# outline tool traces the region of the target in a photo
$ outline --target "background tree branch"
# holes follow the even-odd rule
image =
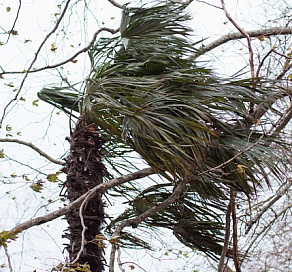
[[[255,217],[248,222],[246,231],[245,233],[247,234],[255,223],[261,218],[263,214],[271,208],[281,197],[285,195],[290,188],[292,184],[292,179],[289,179],[287,185],[274,196],[273,197],[271,201],[265,205]]]
[[[53,158],[39,148],[37,147],[33,144],[29,142],[24,141],[19,139],[7,138],[0,138],[0,142],[5,142],[16,143],[30,147],[32,149],[53,163],[61,165],[64,165],[64,162],[60,160],[57,160]]]
[[[174,190],[172,194],[164,201],[160,203],[156,203],[153,207],[143,213],[139,216],[135,218],[129,219],[122,222],[116,229],[113,234],[113,237],[119,237],[121,233],[122,230],[127,226],[131,226],[135,228],[142,222],[149,217],[162,210],[163,210],[168,207],[174,202],[178,200],[180,196],[184,191],[186,187],[187,182],[185,181],[181,181]],[[118,248],[118,243],[113,243],[112,246],[111,254],[110,255],[110,259],[109,272],[114,272],[115,254],[115,253]]]
[[[92,199],[94,197],[98,194],[101,194],[114,187],[122,184],[127,182],[143,178],[156,173],[153,168],[149,167],[117,178],[112,179],[105,183],[99,185],[95,187],[68,205],[60,209],[47,214],[27,221],[16,226],[9,231],[9,233],[17,234],[34,226],[40,225],[53,220],[68,213],[73,210],[76,209],[86,200]]]
[[[243,33],[237,32],[236,33],[232,33],[225,35],[214,41],[206,45],[202,45],[199,49],[198,47],[198,53],[194,54],[193,58],[197,58],[205,53],[210,51],[230,41],[242,39],[247,37]],[[271,37],[269,36],[287,35],[292,34],[292,27],[277,27],[273,28],[261,29],[256,30],[246,31],[245,32],[248,36],[252,38],[256,38],[262,36]]]
[[[2,116],[0,120],[0,127],[1,129],[2,125],[4,119],[6,115],[6,112],[9,107],[13,102],[17,100],[18,97],[21,92],[25,82],[28,75],[28,71],[30,71],[33,67],[33,66],[36,61],[41,50],[49,38],[53,33],[55,33],[64,17],[67,10],[69,6],[71,0],[67,0],[65,4],[62,12],[56,23],[51,31],[49,32],[41,43],[36,51],[35,55],[29,66],[26,70],[24,74],[24,76],[16,93],[13,99],[10,100],[5,107],[4,107]]]

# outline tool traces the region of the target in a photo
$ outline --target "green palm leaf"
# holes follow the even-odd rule
[[[122,190],[130,201],[132,209],[111,222],[108,231],[118,222],[138,215],[170,195],[177,180],[189,179],[188,189],[179,202],[149,218],[147,223],[155,228],[162,227],[172,229],[177,238],[186,245],[198,248],[211,256],[215,253],[220,253],[224,229],[222,218],[226,211],[226,193],[231,188],[250,194],[255,186],[264,178],[268,183],[270,176],[280,178],[285,166],[285,160],[274,153],[270,147],[272,143],[281,151],[288,147],[281,145],[281,138],[266,137],[259,141],[263,132],[255,126],[250,126],[248,112],[250,103],[258,104],[271,101],[278,95],[272,88],[256,87],[253,80],[222,79],[215,76],[211,70],[200,66],[190,57],[195,51],[195,44],[188,37],[191,31],[186,25],[189,16],[184,12],[182,5],[167,4],[146,8],[130,8],[125,5],[120,35],[112,38],[102,38],[93,46],[89,53],[92,66],[90,76],[86,83],[87,87],[82,109],[100,128],[105,137],[111,139],[110,143],[116,146],[128,147],[128,151],[134,150],[150,165],[157,169],[170,183],[159,183],[146,189],[134,187],[131,183],[114,189],[118,194]],[[46,98],[47,91],[40,94],[50,103],[62,107],[76,110],[76,94],[68,93],[61,89],[59,94],[53,93]],[[216,171],[208,171],[232,158],[256,142],[256,146]],[[142,241],[128,235],[128,241],[140,246]],[[238,165],[243,166],[244,171],[238,171]]]

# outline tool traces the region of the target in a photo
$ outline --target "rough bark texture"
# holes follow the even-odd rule
[[[108,174],[102,161],[102,151],[105,141],[100,138],[98,131],[95,125],[82,117],[77,124],[69,139],[70,145],[70,153],[66,159],[66,164],[63,170],[67,175],[67,179],[64,185],[66,189],[66,196],[70,202],[72,202],[92,188],[103,182],[103,177]],[[88,263],[92,272],[97,272],[104,271],[104,264],[103,249],[99,247],[94,237],[101,232],[104,222],[104,205],[100,194],[88,202],[82,214],[87,229],[85,233],[86,244],[82,253],[77,263],[83,264]],[[81,247],[82,227],[80,218],[79,209],[76,209],[65,216],[69,226],[64,235],[64,237],[69,239],[69,244],[65,247],[69,253],[70,261],[75,259]]]

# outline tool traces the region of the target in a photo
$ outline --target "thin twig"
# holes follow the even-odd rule
[[[226,8],[224,0],[221,0],[222,8],[225,14],[228,19],[235,27],[240,33],[246,37],[248,46],[249,54],[249,59],[251,71],[251,75],[253,79],[255,76],[254,66],[253,57],[253,52],[251,43],[251,39],[250,35],[239,26],[231,16],[228,12]]]
[[[200,0],[196,0],[196,2],[203,3],[207,5],[215,8],[223,10],[221,9],[223,8],[212,4],[205,1]]]
[[[120,9],[122,9],[123,5],[120,4],[113,0],[108,0],[108,2],[109,2],[116,7]]]
[[[292,68],[292,63],[286,67],[284,67],[283,71],[275,78],[278,80],[282,79],[285,74]]]
[[[57,160],[53,158],[43,151],[37,147],[33,144],[32,143],[17,139],[11,138],[0,138],[0,142],[7,142],[16,143],[30,147],[32,149],[50,161],[56,164],[63,165],[64,165],[64,162],[59,160]]]
[[[119,28],[115,29],[107,28],[108,27],[103,27],[99,29],[94,33],[92,38],[88,45],[77,52],[69,58],[63,61],[56,64],[44,66],[45,67],[38,68],[31,70],[27,70],[26,73],[34,73],[49,69],[56,68],[63,65],[68,63],[72,61],[78,56],[83,53],[87,52],[92,46],[95,42],[98,35],[99,34],[103,31],[106,31],[112,33],[110,34],[114,34],[118,32],[119,30]],[[3,71],[0,73],[0,77],[1,76],[5,74],[21,74],[24,72],[22,71],[15,71],[7,72]]]
[[[272,200],[266,205],[262,208],[260,212],[252,219],[250,221],[247,225],[247,228],[245,234],[247,234],[252,227],[262,216],[269,208],[273,205],[289,190],[292,185],[292,179],[290,179],[284,189],[280,190],[277,194],[274,195]]]
[[[224,270],[224,263],[226,255],[227,255],[229,242],[230,234],[230,223],[231,205],[231,200],[230,200],[227,208],[225,222],[225,233],[224,244],[221,253],[220,261],[218,267],[218,272],[223,272]]]
[[[5,44],[7,44],[10,38],[12,33],[13,33],[17,20],[18,20],[21,7],[22,2],[20,1],[22,0],[19,0],[19,3],[17,13],[15,19],[11,28],[8,33],[8,36],[6,41]]]
[[[49,38],[58,28],[68,8],[69,4],[71,0],[67,0],[67,1],[62,12],[53,29],[49,32],[41,43],[39,47],[35,53],[34,57],[27,70],[21,82],[17,92],[16,93],[13,99],[11,99],[5,107],[4,107],[2,116],[0,122],[0,128],[1,128],[3,121],[6,115],[6,112],[10,105],[15,101],[16,101],[23,87],[27,77],[28,77],[28,73],[32,68],[37,59],[40,52],[42,48]]]
[[[258,68],[257,69],[256,75],[255,75],[257,79],[259,76],[259,74],[262,67],[264,63],[267,58],[274,50],[274,48],[270,49],[269,51],[264,57],[259,64]]]
[[[240,272],[241,271],[239,262],[238,253],[238,246],[237,225],[236,206],[236,201],[235,203],[236,197],[236,192],[235,190],[231,190],[230,197],[231,210],[233,227],[233,259],[236,271],[236,272]]]
[[[217,166],[204,171],[198,174],[199,176],[210,172],[213,172],[225,166],[236,159],[243,154],[249,151],[257,145],[258,145],[263,138],[269,136],[275,136],[275,134],[280,132],[288,123],[291,120],[292,116],[292,102],[290,105],[284,112],[277,122],[272,126],[268,132],[262,134],[257,141],[244,150],[241,151],[234,156],[233,157]],[[275,132],[272,134],[273,130]]]
[[[251,42],[251,38],[248,33],[243,30],[235,21],[228,12],[226,8],[224,0],[221,0],[222,8],[225,14],[228,19],[235,27],[240,33],[246,37],[247,41],[248,48],[249,54],[249,62],[251,74],[252,81],[253,80],[254,82],[255,76],[254,62],[253,55],[253,51]],[[252,102],[250,102],[250,106],[249,113],[252,113],[254,110],[254,103]]]
[[[273,219],[269,221],[269,223],[265,226],[263,228],[250,243],[248,248],[246,250],[244,255],[247,256],[250,250],[255,243],[258,238],[263,234],[264,237],[266,235],[262,233],[267,233],[268,231],[278,218],[287,212],[287,210],[291,209],[292,208],[292,204],[290,204],[283,209],[277,214],[275,215]]]
[[[149,167],[117,178],[112,179],[105,183],[99,185],[93,188],[68,205],[60,209],[47,214],[27,221],[16,226],[8,231],[11,233],[16,234],[28,229],[34,226],[40,225],[53,220],[70,212],[77,208],[82,204],[85,199],[90,199],[94,198],[97,194],[101,194],[114,187],[122,184],[127,182],[143,178],[156,173],[156,172],[153,168]]]
[[[13,272],[13,270],[10,256],[8,252],[8,250],[7,246],[4,246],[5,255],[6,255],[8,263],[8,265],[10,272]]]
[[[121,251],[119,247],[116,248],[116,249],[118,253],[117,256],[118,265],[121,271],[124,272],[126,271],[123,269],[123,265],[121,261]]]
[[[151,208],[143,213],[139,216],[135,218],[129,219],[122,222],[116,229],[113,234],[113,236],[120,236],[121,231],[127,226],[131,226],[135,228],[142,222],[149,217],[158,212],[166,208],[172,204],[174,202],[178,200],[182,192],[185,190],[187,181],[181,181],[177,186],[173,192],[167,199],[162,202],[158,204],[156,204]],[[113,243],[110,257],[109,272],[114,272],[115,255],[118,245],[114,244]]]

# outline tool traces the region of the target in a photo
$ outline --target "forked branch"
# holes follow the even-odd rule
[[[90,190],[86,193],[68,205],[60,209],[42,216],[32,219],[18,225],[10,230],[8,231],[11,233],[16,234],[28,229],[34,226],[40,225],[53,220],[70,212],[75,209],[79,208],[79,207],[83,202],[93,198],[98,194],[101,194],[114,187],[122,184],[127,182],[143,178],[156,173],[153,168],[149,167],[117,178],[112,179],[105,183],[99,185]]]
[[[142,222],[149,217],[164,209],[168,207],[174,202],[178,200],[180,196],[184,191],[186,187],[186,181],[181,181],[170,196],[167,199],[162,202],[158,204],[156,204],[151,208],[143,213],[139,216],[135,218],[129,219],[122,222],[116,229],[113,235],[113,237],[119,237],[121,233],[122,230],[127,226],[131,226],[135,228]],[[119,247],[118,244],[114,243],[113,242],[110,257],[110,263],[109,272],[114,272],[115,254]]]

